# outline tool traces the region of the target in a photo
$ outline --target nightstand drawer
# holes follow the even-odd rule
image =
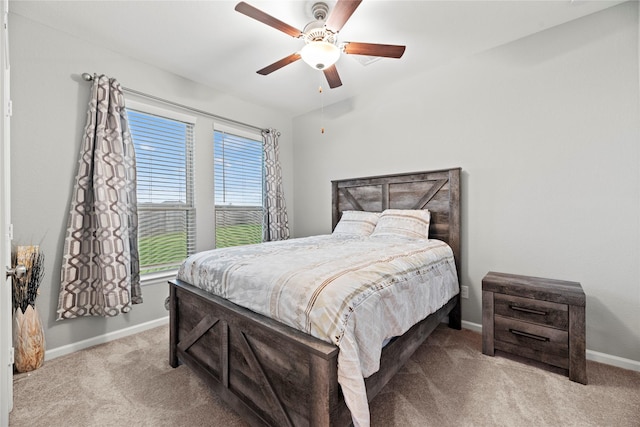
[[[494,294],[495,314],[538,324],[549,326],[566,331],[568,330],[569,318],[567,305],[551,302],[502,294]]]
[[[534,350],[549,354],[553,354],[566,356],[568,353],[568,332],[517,320],[496,315],[495,318],[495,340],[513,344]],[[498,348],[497,342],[495,347]]]

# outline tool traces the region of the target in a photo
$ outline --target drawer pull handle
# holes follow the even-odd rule
[[[512,334],[522,336],[528,338],[534,339],[540,341],[547,342],[551,340],[547,337],[545,337],[520,331],[513,329],[509,329],[509,330]]]
[[[524,312],[526,313],[539,315],[546,316],[548,313],[544,311],[537,310],[524,307],[522,307],[514,305],[509,305],[509,309],[510,308],[514,310]]]

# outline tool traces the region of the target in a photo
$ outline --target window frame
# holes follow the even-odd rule
[[[260,190],[260,207],[262,211],[260,215],[260,237],[259,242],[250,242],[253,243],[258,243],[263,241],[263,229],[264,225],[262,219],[264,215],[264,152],[262,136],[258,130],[250,131],[222,123],[215,123],[213,129],[212,137],[213,155],[213,162],[214,186],[213,190],[214,212],[214,231],[215,235],[214,242],[215,248],[238,246],[251,243],[241,243],[240,245],[222,246],[218,245],[218,231],[219,226],[218,219],[218,207],[224,205],[218,205],[217,200],[216,189],[217,183],[215,178],[216,174],[216,159],[218,154],[215,150],[215,145],[216,133],[220,132],[251,141],[256,142],[260,148],[260,179],[261,183]],[[247,205],[243,206],[256,208],[259,206]],[[228,206],[234,206],[232,204]]]
[[[191,220],[186,225],[187,237],[187,255],[196,252],[197,238],[197,223],[195,195],[196,181],[195,167],[196,137],[196,127],[197,117],[146,103],[126,100],[126,111],[132,110],[141,113],[156,116],[165,119],[181,122],[191,126],[191,136],[190,141],[186,141],[185,156],[187,163],[187,179],[185,185],[185,205],[169,204],[163,205],[156,203],[151,203],[142,209],[138,201],[138,216],[140,219],[140,211],[164,211],[168,212],[183,211],[187,212],[187,219],[191,214]],[[178,266],[165,270],[140,274],[141,285],[145,285],[157,280],[175,276],[178,270]],[[128,118],[129,129],[131,132],[131,122]],[[139,231],[141,226],[139,219],[138,224]],[[140,265],[141,272],[144,269]]]

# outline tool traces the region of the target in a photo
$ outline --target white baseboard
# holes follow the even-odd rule
[[[640,361],[637,361],[603,353],[587,349],[586,352],[586,359],[589,360],[605,364],[621,368],[640,372]],[[462,321],[462,327],[465,329],[471,330],[475,332],[482,333],[482,325],[475,323],[466,321]]]
[[[637,361],[603,353],[586,349],[586,359],[597,362],[614,366],[621,368],[640,372],[640,361]]]
[[[475,323],[463,320],[461,323],[463,328],[466,329],[471,330],[475,332],[482,333],[482,325],[480,324]]]
[[[108,333],[67,345],[47,350],[45,353],[45,361],[66,355],[84,349],[100,344],[106,343],[114,340],[128,336],[167,324],[169,321],[169,316],[167,316],[162,318],[136,325]]]
[[[169,316],[98,336],[71,344],[52,349],[47,350],[45,354],[45,360],[50,360],[59,357],[87,348],[138,333],[150,329],[167,324],[169,321]],[[586,349],[586,358],[593,361],[610,365],[626,369],[640,372],[640,361],[633,360]],[[482,333],[482,325],[472,322],[466,321],[462,321],[462,327],[475,332]]]

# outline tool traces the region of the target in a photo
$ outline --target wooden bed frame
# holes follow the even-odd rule
[[[318,339],[178,280],[172,280],[170,284],[170,365],[175,368],[182,362],[191,368],[226,402],[252,425],[291,426],[347,426],[351,424],[351,415],[344,402],[337,378],[338,347]],[[452,247],[460,278],[460,168],[445,170],[332,181],[333,217],[334,228],[344,210],[382,211],[387,208],[410,209],[428,209],[431,213],[430,237],[446,241]],[[365,380],[368,400],[372,399],[404,364],[441,321],[449,315],[449,327],[461,328],[460,298],[458,294],[442,308],[414,326],[402,336],[394,338],[383,349],[379,371]]]

